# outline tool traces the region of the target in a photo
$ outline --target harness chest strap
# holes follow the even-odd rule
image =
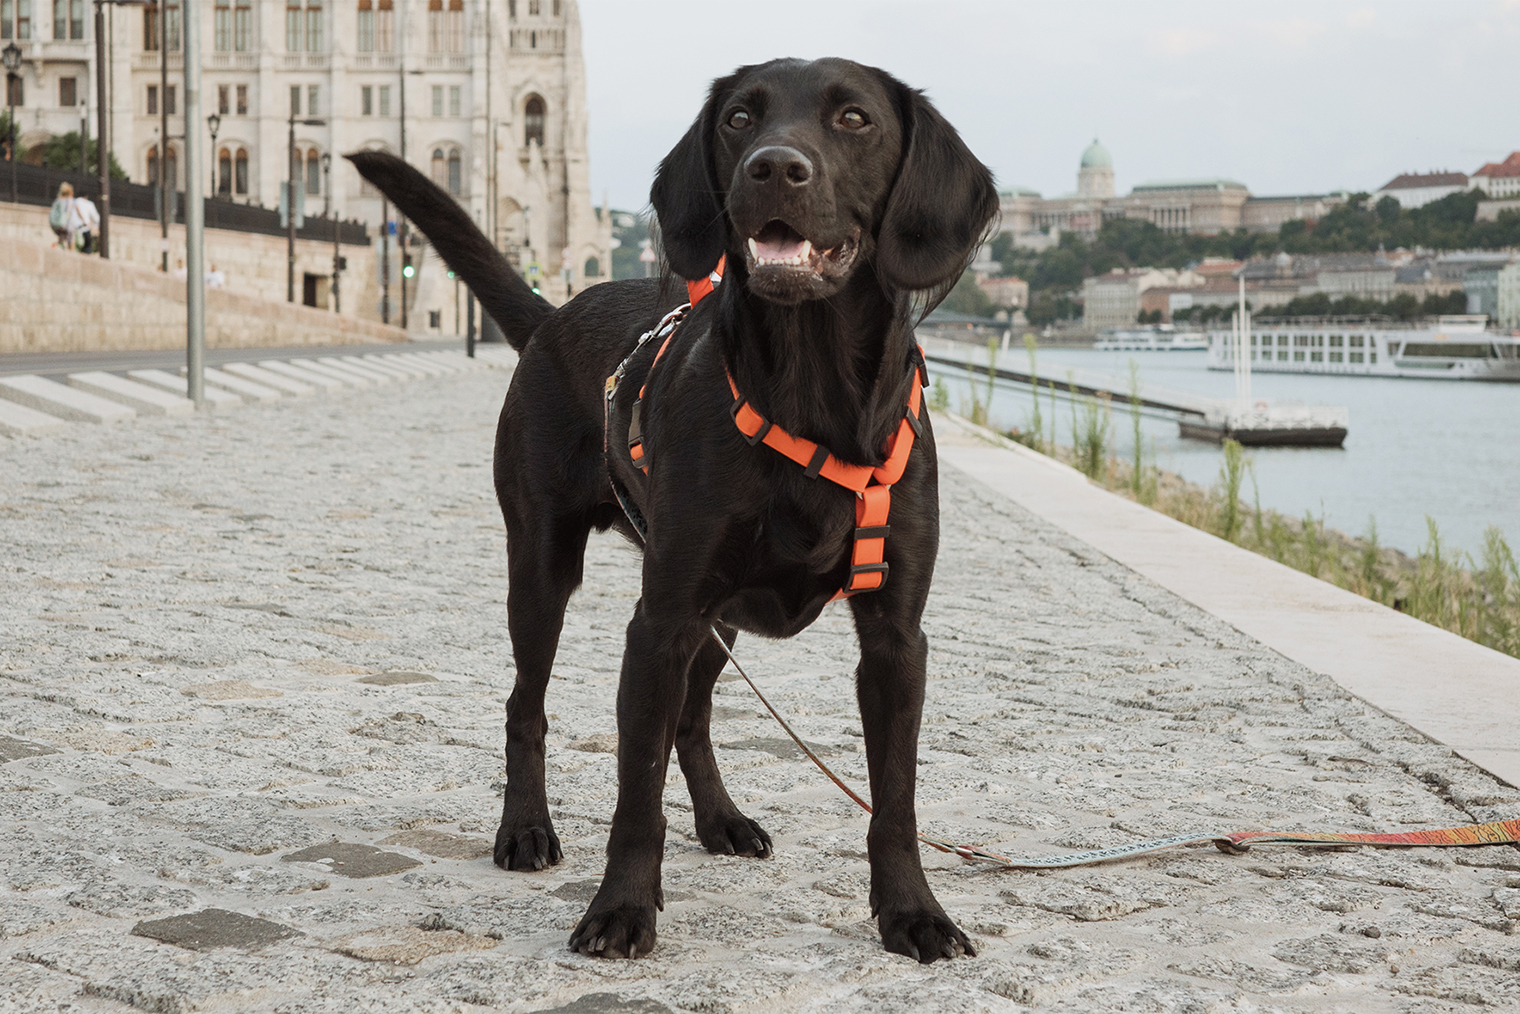
[[[878,466],[855,465],[840,461],[826,448],[810,440],[794,436],[763,417],[742,397],[731,375],[727,377],[735,400],[730,412],[736,426],[751,445],[762,443],[803,467],[809,479],[824,478],[856,493],[856,520],[848,580],[835,599],[884,587],[890,566],[885,562],[885,539],[889,535],[890,487],[902,477],[915,439],[922,435],[921,408],[923,387],[927,381],[920,348],[914,368],[919,382],[912,385],[901,423],[891,439],[886,462]]]

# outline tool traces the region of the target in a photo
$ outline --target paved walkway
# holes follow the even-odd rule
[[[924,967],[881,951],[867,908],[863,816],[796,753],[736,679],[718,684],[714,735],[733,796],[775,836],[772,861],[710,856],[696,842],[684,786],[672,770],[660,947],[641,962],[592,961],[563,948],[598,879],[615,792],[613,698],[624,624],[637,594],[637,555],[612,537],[593,539],[585,589],[573,600],[550,702],[549,795],[567,859],[542,875],[503,874],[486,856],[499,804],[502,704],[510,684],[502,532],[489,487],[490,438],[506,375],[485,371],[216,412],[0,443],[0,969],[0,1010],[559,1011],[1449,1011],[1520,1007],[1520,851],[1505,846],[1442,852],[1191,849],[1099,868],[1031,874],[1000,872],[925,853],[940,901],[978,941],[980,957]],[[1199,828],[1414,829],[1516,816],[1520,795],[1444,747],[950,467],[943,476],[944,545],[927,617],[931,675],[918,774],[922,827],[1016,855],[1101,846]],[[741,637],[738,650],[802,731],[855,784],[865,783],[848,614],[836,607],[803,637],[777,645]]]

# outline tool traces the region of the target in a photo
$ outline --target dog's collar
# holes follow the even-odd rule
[[[686,282],[689,296],[689,306],[694,307],[707,295],[711,293],[722,280],[726,264],[726,254],[721,256],[716,266],[708,275],[701,279]]]

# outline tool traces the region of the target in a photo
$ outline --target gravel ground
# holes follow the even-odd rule
[[[586,959],[564,944],[596,886],[615,796],[613,699],[625,624],[637,594],[638,556],[612,536],[592,539],[584,588],[572,601],[550,700],[549,794],[566,861],[543,874],[504,874],[488,858],[499,805],[503,706],[513,673],[505,627],[505,554],[487,463],[505,373],[488,371],[197,417],[75,429],[65,436],[0,442],[0,983],[0,1010],[347,1011],[939,1011],[1439,1011],[1520,1008],[1520,850],[1182,850],[1109,866],[1034,874],[991,870],[926,851],[930,881],[943,905],[978,942],[979,957],[925,966],[883,952],[866,907],[865,817],[805,762],[735,677],[717,686],[714,737],[732,796],[776,838],[773,860],[710,856],[697,843],[684,785],[672,764],[661,939],[653,956],[634,962]],[[1400,830],[1515,817],[1520,793],[955,472],[945,474],[941,567],[927,613],[931,674],[920,755],[919,816],[924,830],[1020,855],[1096,847],[1198,829]],[[805,636],[776,645],[741,636],[739,657],[844,778],[865,785],[848,612],[835,606]]]

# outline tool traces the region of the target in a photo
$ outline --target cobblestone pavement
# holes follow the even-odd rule
[[[771,861],[711,856],[698,845],[677,769],[667,789],[666,905],[655,955],[632,963],[571,955],[564,943],[596,885],[615,795],[613,698],[623,629],[636,597],[638,557],[610,536],[593,539],[584,588],[573,600],[550,700],[549,793],[566,860],[543,874],[504,874],[487,856],[499,804],[502,705],[510,685],[502,531],[489,487],[489,446],[505,376],[494,371],[128,427],[80,427],[61,437],[0,442],[0,1010],[447,1011],[476,1009],[594,1011],[1445,1011],[1520,1007],[1520,851],[1507,847],[1438,851],[1183,850],[1105,867],[1035,874],[989,871],[928,851],[929,878],[945,908],[978,940],[979,957],[925,966],[882,952],[868,909],[863,815],[805,762],[736,679],[718,684],[714,736],[733,796],[776,837]],[[919,772],[921,826],[1016,855],[1100,846],[1195,829],[1397,830],[1515,817],[1520,793],[951,471],[943,477],[944,547],[927,617],[931,671]],[[741,637],[738,650],[806,736],[857,786],[867,779],[850,679],[855,645],[846,614],[835,607],[806,635],[779,645]]]

